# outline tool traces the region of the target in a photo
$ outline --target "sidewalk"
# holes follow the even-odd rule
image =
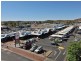
[[[38,54],[31,52],[30,51],[19,48],[18,49],[19,45],[18,44],[16,48],[13,42],[9,42],[4,44],[7,46],[7,49],[12,51],[12,52],[22,56],[30,59],[34,61],[44,61],[45,59],[45,58],[42,54]]]

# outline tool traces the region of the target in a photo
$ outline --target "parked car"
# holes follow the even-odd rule
[[[41,46],[39,46],[35,51],[35,53],[39,53],[43,51],[43,47]]]
[[[33,38],[29,39],[29,41],[33,43],[37,40],[35,38]]]
[[[38,47],[35,43],[30,50],[32,52],[34,52],[37,48]]]
[[[27,41],[24,45],[23,47],[26,49],[30,49],[32,44],[30,41]]]
[[[81,31],[76,32],[79,34],[81,34]]]
[[[13,33],[9,33],[10,38],[15,39],[15,36],[16,32],[11,32]]]
[[[8,34],[1,34],[1,42],[7,42],[10,37]]]
[[[19,32],[20,36],[19,35],[20,39],[27,39],[28,35],[31,35],[31,32],[27,31],[21,31]]]
[[[57,45],[57,44],[62,42],[63,41],[62,38],[55,38],[51,40],[51,45]]]
[[[19,32],[20,36],[18,37],[23,38],[26,34],[26,32]]]

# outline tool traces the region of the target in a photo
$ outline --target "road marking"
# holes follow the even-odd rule
[[[55,59],[55,61],[56,61],[56,60],[61,53],[61,50],[59,49],[58,48],[59,52],[59,53]]]
[[[55,56],[57,52],[55,50],[54,56]]]
[[[66,53],[66,51],[64,51],[63,55],[67,54]]]

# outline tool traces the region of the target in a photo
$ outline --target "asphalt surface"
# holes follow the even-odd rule
[[[60,60],[64,61],[64,60],[66,53],[65,48],[64,50],[58,49],[58,47],[54,45],[51,45],[50,40],[47,38],[43,39],[42,38],[39,42],[35,43],[40,46],[40,45],[43,46],[44,49],[47,50],[51,50],[52,52],[53,53],[49,55],[48,58],[52,59],[56,61],[60,61]],[[66,43],[65,41],[64,43]]]
[[[47,57],[55,61],[65,61],[66,53],[66,52],[68,45],[71,41],[75,41],[75,37],[74,36],[70,36],[67,41],[65,41],[61,43],[58,44],[61,46],[63,46],[64,49],[58,49],[58,47],[54,45],[51,45],[50,40],[47,38],[49,37],[47,37],[43,39],[41,39],[37,42],[35,43],[39,46],[44,46],[42,47],[46,50],[52,50],[53,52]],[[2,49],[1,54],[2,54],[1,57],[2,60],[0,61],[32,61],[30,60],[25,58],[10,52],[6,51],[3,51]],[[76,35],[77,41],[80,39],[81,41],[81,35],[80,34],[76,34],[74,30],[73,35]],[[10,57],[10,58],[9,59],[9,57]]]
[[[6,50],[1,49],[1,61],[33,61],[31,60],[30,60],[26,58],[19,55],[13,53]]]
[[[41,39],[37,42],[35,43],[40,46],[40,45],[43,46],[44,49],[48,50],[52,50],[53,52],[47,57],[49,58],[56,61],[65,61],[66,53],[67,48],[69,44],[71,41],[75,41],[75,40],[77,37],[77,42],[80,38],[81,41],[81,35],[74,32],[77,30],[73,30],[75,31],[71,34],[74,34],[70,36],[67,41],[65,41],[61,43],[59,43],[60,46],[59,47],[61,46],[65,49],[58,49],[58,47],[54,46],[56,45],[51,45],[50,40],[49,41],[48,37],[43,39]],[[76,38],[74,37],[75,35],[76,37]],[[74,36],[73,37],[73,35],[74,35]]]

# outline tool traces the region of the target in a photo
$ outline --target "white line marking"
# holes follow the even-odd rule
[[[66,51],[64,51],[63,55],[65,55]]]
[[[55,50],[54,56],[55,56],[57,52]]]
[[[61,52],[60,48],[59,50],[58,48],[59,52],[59,53],[55,59],[55,61],[56,61],[56,60],[60,54]]]

